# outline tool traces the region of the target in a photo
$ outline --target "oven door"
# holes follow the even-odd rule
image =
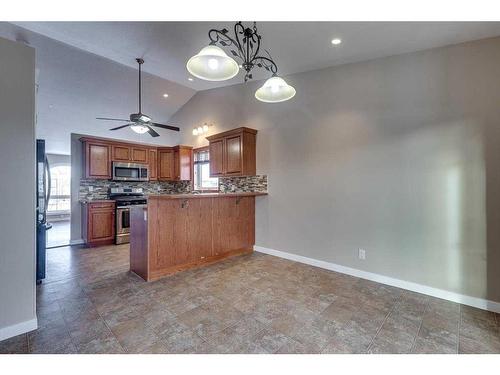
[[[117,244],[130,243],[130,207],[117,207],[116,212],[116,226],[115,243]]]
[[[117,235],[125,234],[130,233],[130,207],[117,207],[116,212],[116,231]]]

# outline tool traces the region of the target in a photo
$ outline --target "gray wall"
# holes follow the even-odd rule
[[[32,48],[0,38],[0,153],[1,157],[0,170],[1,181],[0,186],[0,195],[2,199],[0,218],[0,341],[13,332],[15,324],[22,324],[36,318],[35,311],[35,141],[34,117],[35,109],[35,52]]]
[[[128,118],[129,114],[137,111],[138,103],[137,70],[96,55],[89,53],[5,22],[0,22],[0,36],[12,40],[24,40],[36,49],[36,66],[38,74],[37,117],[36,137],[46,140],[47,153],[70,154],[70,133],[82,133],[131,141],[173,145],[178,144],[178,134],[169,130],[159,129],[161,137],[153,138],[148,134],[138,135],[128,128],[110,132],[109,129],[121,123],[95,120],[96,117]],[[143,112],[151,116],[156,122],[165,123],[173,113],[191,98],[195,91],[189,88],[153,75],[143,73]],[[134,62],[135,53],[142,53],[137,51],[129,51],[132,55],[130,59]],[[146,66],[149,60],[147,52],[144,56]],[[163,97],[163,93],[169,93],[168,99]]]
[[[257,172],[269,177],[269,196],[258,198],[256,213],[256,245],[284,251],[468,295],[500,301],[500,199],[500,171],[497,164],[500,156],[500,39],[496,38],[293,75],[285,78],[298,90],[295,98],[282,104],[264,104],[254,99],[254,93],[262,81],[199,92],[172,117],[172,121],[187,124],[213,123],[210,134],[240,126],[247,126],[259,130],[257,141]],[[202,145],[207,143],[203,137],[194,137],[187,128],[181,134],[183,144]],[[366,261],[358,260],[358,247],[366,250]]]

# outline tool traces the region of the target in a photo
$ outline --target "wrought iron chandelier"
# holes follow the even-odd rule
[[[213,29],[209,30],[208,35],[210,42],[208,46],[203,48],[198,54],[190,58],[187,64],[187,70],[194,76],[201,79],[212,81],[221,81],[230,79],[237,75],[240,69],[245,71],[244,82],[252,78],[252,71],[255,67],[264,69],[272,75],[254,95],[260,101],[271,103],[281,102],[291,99],[296,93],[295,89],[278,76],[278,68],[268,51],[264,51],[266,55],[261,55],[261,38],[254,21],[253,28],[245,27],[240,20],[234,26],[234,37],[229,36],[229,31],[225,28],[221,30]],[[232,57],[227,55],[221,47],[227,47],[235,58],[241,61],[239,65]]]

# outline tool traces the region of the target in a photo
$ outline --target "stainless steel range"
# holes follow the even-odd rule
[[[142,188],[110,188],[110,198],[116,201],[116,232],[115,243],[117,244],[130,243],[130,205],[147,205],[147,199],[144,194]]]

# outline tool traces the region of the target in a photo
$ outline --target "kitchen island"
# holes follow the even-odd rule
[[[266,193],[208,193],[198,194],[149,195],[147,207],[132,207],[131,212],[130,269],[146,281],[152,281],[167,275],[220,260],[229,257],[252,252],[255,241],[255,197],[268,194]]]

